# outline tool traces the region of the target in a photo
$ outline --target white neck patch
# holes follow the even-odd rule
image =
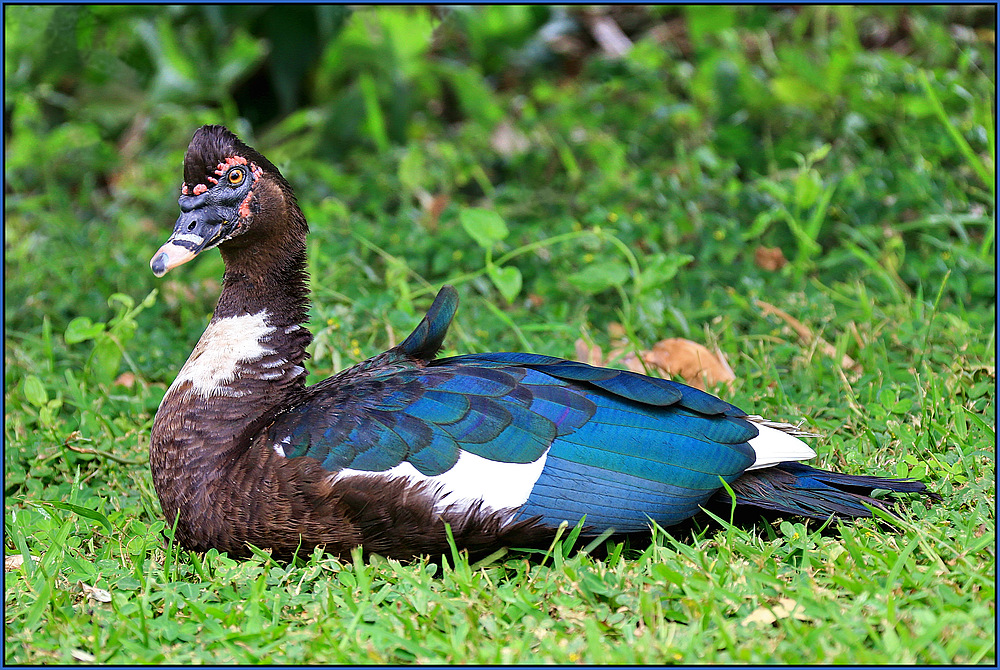
[[[235,380],[238,365],[259,359],[275,350],[261,345],[261,340],[274,332],[275,328],[267,325],[268,317],[266,309],[256,314],[224,318],[212,322],[203,334],[173,383],[171,390],[186,381],[191,382],[194,391],[204,397],[223,395],[222,388]]]

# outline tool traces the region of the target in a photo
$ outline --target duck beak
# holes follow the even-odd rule
[[[203,251],[214,247],[224,241],[234,225],[229,217],[220,216],[220,208],[209,206],[185,211],[178,217],[173,232],[167,241],[159,248],[150,261],[150,266],[155,276],[162,277],[170,270],[191,260]]]

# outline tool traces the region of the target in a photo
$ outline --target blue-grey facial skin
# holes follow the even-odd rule
[[[178,200],[181,211],[170,238],[154,255],[150,262],[151,269],[156,277],[162,277],[171,269],[192,259],[203,251],[213,248],[227,239],[235,232],[239,215],[239,207],[251,189],[251,180],[244,177],[239,184],[232,184],[225,178],[212,188],[197,195],[181,195]],[[247,174],[245,168],[241,174]]]

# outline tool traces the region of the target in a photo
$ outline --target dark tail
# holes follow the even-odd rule
[[[789,514],[824,520],[832,516],[839,518],[871,518],[872,513],[864,504],[890,511],[893,498],[882,500],[870,497],[873,490],[880,489],[901,493],[919,493],[934,501],[942,500],[939,495],[928,491],[924,483],[914,480],[840,474],[815,468],[796,462],[783,462],[774,466],[746,472],[731,484],[738,505],[748,505]],[[721,504],[731,502],[728,492],[722,489],[715,497],[714,502]]]
[[[414,330],[396,349],[412,358],[425,361],[431,361],[442,347],[444,339],[458,306],[458,295],[456,289],[449,285],[443,285],[426,314]]]

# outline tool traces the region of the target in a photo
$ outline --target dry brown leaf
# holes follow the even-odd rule
[[[601,347],[596,344],[589,345],[583,338],[578,338],[575,342],[575,357],[577,361],[600,367],[604,365],[603,358],[603,353]]]
[[[764,270],[773,271],[779,270],[787,264],[787,260],[784,256],[782,250],[778,247],[773,248],[761,246],[758,246],[755,250],[754,256],[756,265]]]
[[[114,384],[123,386],[127,388],[131,388],[135,383],[136,378],[133,372],[123,372],[119,377],[115,379]]]
[[[73,659],[83,663],[92,663],[96,661],[96,657],[92,654],[83,650],[77,649],[71,650],[71,655]]]
[[[649,351],[641,351],[639,355],[626,348],[623,340],[616,340],[620,346],[612,349],[605,358],[601,347],[595,344],[589,344],[581,338],[575,342],[575,357],[577,361],[596,366],[624,367],[633,372],[646,375],[648,367],[657,368],[666,375],[682,377],[686,383],[700,389],[735,380],[735,375],[721,352],[712,352],[702,345],[682,338],[673,338],[660,341]],[[611,334],[624,334],[624,329],[618,324],[611,323],[608,328]]]
[[[611,350],[608,354],[607,361],[607,365],[619,366],[623,365],[629,370],[641,374],[646,374],[647,370],[642,361],[635,352],[619,347]]]
[[[620,347],[611,350],[605,359],[601,346],[594,344],[588,344],[582,337],[575,341],[575,360],[599,367],[626,367],[628,370],[642,374],[646,374],[646,369],[639,357],[633,352]]]
[[[11,554],[4,557],[5,566],[5,571],[11,571],[19,569],[23,566],[24,558],[22,554]],[[32,561],[39,561],[38,557],[31,556]]]
[[[687,384],[703,390],[708,386],[714,386],[720,383],[728,383],[735,380],[735,375],[723,356],[712,352],[701,344],[681,338],[669,338],[656,343],[651,351],[643,352],[643,357],[646,362],[656,366],[668,374],[681,376]]]
[[[87,598],[100,602],[106,603],[111,602],[112,598],[110,592],[104,589],[93,587],[82,582],[78,582],[78,585]]]
[[[763,606],[756,609],[749,615],[742,620],[741,624],[746,626],[752,623],[757,624],[771,625],[779,619],[792,617],[796,619],[805,621],[810,619],[804,613],[804,608],[794,600],[789,598],[780,598],[777,603],[771,606]]]
[[[450,202],[450,197],[446,194],[439,194],[432,197],[429,205],[426,210],[430,221],[429,227],[436,230],[441,214]]]
[[[629,342],[625,328],[619,322],[610,322],[607,328],[609,335],[614,346],[609,352],[604,364],[616,367],[625,366],[628,370],[641,374],[647,374],[647,368],[640,357],[646,353],[645,351],[637,353],[628,346]]]
[[[618,340],[626,338],[626,332],[624,326],[617,322],[612,322],[608,324],[607,329],[610,337],[614,340]]]
[[[432,232],[437,230],[438,225],[441,214],[450,202],[450,197],[446,194],[440,194],[434,195],[422,188],[418,187],[414,189],[414,194],[420,205],[425,215],[423,223],[426,228]]]

